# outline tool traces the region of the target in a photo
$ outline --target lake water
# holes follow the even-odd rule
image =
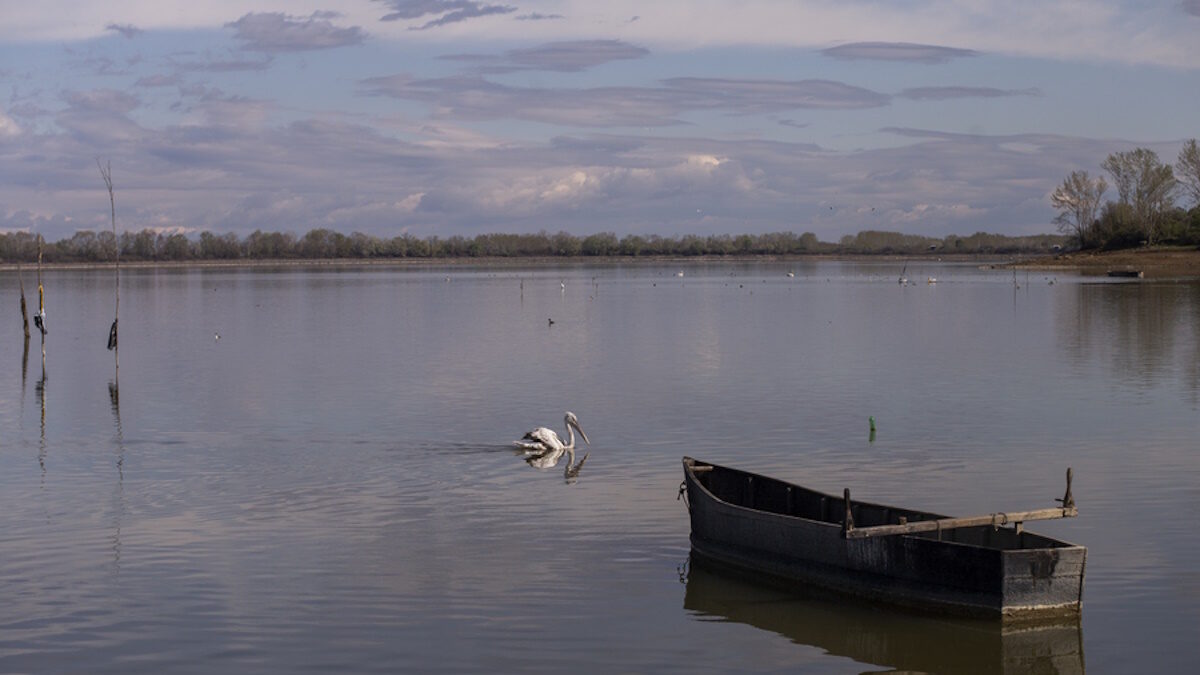
[[[1183,672],[1200,660],[1200,283],[1125,281],[925,262],[908,264],[912,285],[900,286],[898,265],[802,261],[538,267],[337,267],[122,271],[119,380],[105,343],[114,311],[112,271],[47,270],[45,358],[37,330],[24,360],[16,272],[0,273],[6,309],[0,337],[0,673],[496,672],[849,673],[895,669],[937,672]],[[959,515],[1052,506],[1071,465],[1080,517],[1030,525],[1030,529],[1089,547],[1082,620],[1076,625],[1024,633],[777,591],[689,566],[689,519],[677,496],[685,454],[868,500]],[[592,444],[578,477],[529,467],[510,444],[535,425],[561,429],[565,410],[575,411]],[[24,269],[26,299],[37,307],[36,274]]]

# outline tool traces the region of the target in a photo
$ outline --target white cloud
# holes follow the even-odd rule
[[[11,137],[15,137],[21,133],[21,129],[13,119],[5,114],[4,111],[0,110],[0,138]]]

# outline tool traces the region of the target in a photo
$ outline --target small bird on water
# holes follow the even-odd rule
[[[553,319],[552,318],[548,318],[548,326],[553,326],[555,323]]]

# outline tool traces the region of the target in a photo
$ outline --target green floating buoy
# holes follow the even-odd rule
[[[869,438],[869,442],[873,443],[875,439],[876,435],[876,427],[874,418],[871,415],[869,418],[870,431]]]

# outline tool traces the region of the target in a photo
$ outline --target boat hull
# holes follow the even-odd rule
[[[843,537],[844,500],[781,481],[684,458],[693,552],[710,562],[756,572],[777,581],[809,585],[889,603],[968,616],[997,617],[1007,620],[1035,620],[1079,614],[1087,548],[1011,528],[971,527],[942,532],[850,539]],[[911,522],[945,516],[854,501],[852,508],[856,524],[873,525],[898,522],[901,515]]]

